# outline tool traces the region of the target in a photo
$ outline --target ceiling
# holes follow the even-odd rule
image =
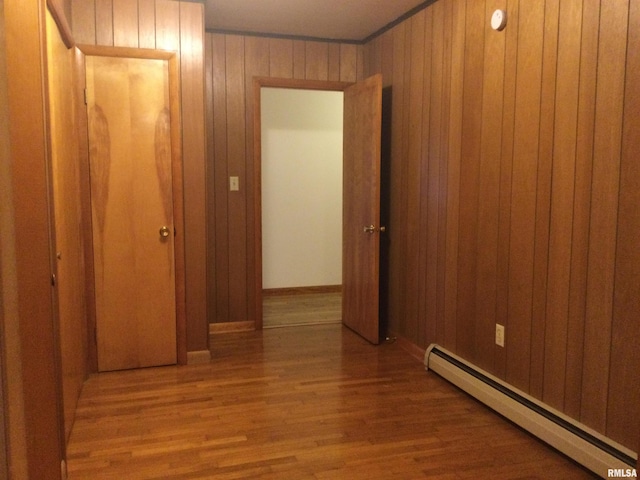
[[[423,0],[205,0],[206,28],[212,30],[319,38],[352,41],[362,41],[413,9],[426,3],[431,3]]]

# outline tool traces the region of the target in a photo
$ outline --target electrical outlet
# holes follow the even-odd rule
[[[495,344],[499,346],[504,347],[505,337],[505,329],[504,325],[496,324],[495,339]]]
[[[239,191],[239,177],[237,176],[231,176],[229,177],[230,187],[230,191]]]

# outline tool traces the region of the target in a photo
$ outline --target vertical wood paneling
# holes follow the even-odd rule
[[[482,106],[483,76],[475,73],[482,70],[484,55],[484,31],[485,1],[472,1],[467,3],[466,21],[466,38],[464,64],[465,79],[463,90],[463,106],[461,158],[459,229],[459,239],[457,341],[456,346],[459,353],[467,358],[476,359],[474,340],[477,334],[474,311],[476,307],[475,282],[477,271],[478,190],[479,182],[482,115]]]
[[[246,115],[244,70],[245,52],[245,38],[237,35],[227,35],[226,40],[226,65],[227,151],[228,172],[229,176],[237,176],[244,181],[238,192],[229,192],[229,210],[230,226],[229,233],[229,317],[231,321],[246,321],[248,314],[247,293],[247,214],[246,207],[247,195],[246,180],[247,176],[246,165],[246,138],[245,127]]]
[[[215,232],[208,240],[209,249],[216,253],[209,256],[208,322],[215,323],[254,321],[254,308],[247,308],[255,303],[255,279],[257,266],[254,249],[256,216],[254,192],[254,131],[253,78],[258,77],[292,78],[294,74],[303,78],[308,74],[316,79],[328,78],[331,58],[339,64],[330,66],[335,76],[353,73],[355,79],[357,60],[355,46],[351,45],[258,37],[209,33],[206,38],[211,44],[211,54],[207,56],[207,83],[213,91],[208,93],[208,124],[209,162],[207,172],[209,221],[209,232]],[[228,182],[231,175],[240,177],[240,192],[229,192]],[[348,52],[353,47],[353,55],[342,55],[344,46]]]
[[[479,327],[476,331],[475,347],[478,365],[487,369],[494,369],[494,337],[496,318],[496,292],[498,252],[498,243],[501,155],[505,49],[506,32],[494,32],[484,24],[485,32],[483,81],[480,167],[478,193],[478,269],[475,288],[478,323]],[[503,7],[503,0],[487,0],[485,8],[484,18],[488,18],[496,9]]]
[[[73,33],[75,41],[79,44],[89,44],[91,45],[96,43],[96,6],[94,1],[79,1],[75,0],[72,4],[72,17]]]
[[[298,79],[304,79],[306,72],[306,42],[301,40],[293,40],[293,78]]]
[[[182,146],[184,185],[188,186],[184,191],[184,223],[185,233],[183,237],[186,243],[185,255],[186,275],[185,279],[189,300],[186,306],[186,312],[190,327],[187,331],[187,343],[190,351],[201,351],[208,350],[208,329],[206,305],[206,224],[205,208],[206,204],[205,187],[205,137],[204,126],[205,122],[204,69],[204,8],[202,4],[189,2],[179,2],[180,34],[180,68],[182,91],[181,101],[182,107]]]
[[[583,369],[585,316],[586,308],[586,290],[589,241],[588,237],[590,216],[595,110],[595,98],[597,74],[598,31],[600,10],[600,5],[590,2],[583,2],[580,65],[580,79],[578,93],[578,106],[577,133],[576,156],[572,234],[567,337],[572,340],[567,343],[567,360],[565,386],[565,412],[575,418],[580,418]]]
[[[432,52],[434,40],[434,20],[433,9],[427,9],[424,15],[424,43],[422,49],[418,49],[418,55],[425,57],[422,63],[423,78],[422,83],[422,129],[420,133],[421,151],[421,161],[419,173],[420,187],[425,186],[419,198],[420,206],[420,217],[418,221],[420,239],[427,238],[431,218],[427,215],[430,195],[428,190],[429,174],[429,162],[431,158],[439,158],[438,150],[439,142],[432,139],[431,132],[432,109],[430,98],[432,86],[432,79],[434,66],[431,58],[437,58]],[[434,318],[427,322],[420,320],[428,318],[430,307],[427,299],[432,286],[429,282],[433,276],[429,274],[429,268],[418,268],[419,288],[424,294],[419,297],[419,326],[424,332],[424,341],[420,329],[417,338],[426,344],[436,342],[436,331],[437,325]],[[418,260],[419,265],[428,265],[431,258],[427,242],[421,241],[418,244],[419,253]],[[438,123],[441,119],[434,111],[433,115]],[[435,65],[436,69],[440,65]]]
[[[554,146],[553,181],[549,235],[548,286],[546,308],[546,326],[543,331],[545,343],[544,348],[544,393],[541,397],[550,405],[559,409],[564,408],[566,365],[567,358],[566,352],[568,325],[572,233],[578,110],[578,91],[575,87],[579,82],[581,29],[582,25],[582,2],[561,3],[561,14],[563,21],[559,28],[558,51],[557,96],[563,102],[556,102]]]
[[[245,72],[246,124],[246,172],[253,172],[255,168],[254,159],[254,77],[264,77],[269,76],[269,43],[263,39],[256,37],[247,37],[245,41]],[[255,175],[248,173],[245,182],[247,195],[246,199],[247,217],[247,305],[255,305],[255,289],[251,287],[255,282],[257,268],[254,244],[256,240],[255,222],[251,221],[257,214],[255,207],[256,203],[253,194],[255,190],[254,180]],[[254,315],[255,309],[249,307],[247,321],[255,321]]]
[[[207,322],[210,323],[214,321],[217,308],[216,289],[216,284],[215,280],[218,276],[216,270],[216,261],[217,245],[215,240],[217,232],[215,194],[216,196],[215,151],[216,147],[214,137],[210,132],[214,132],[214,82],[213,59],[213,35],[205,35],[205,109],[206,119],[205,126],[207,134],[206,139],[207,143],[206,148],[207,153],[205,166],[206,174],[205,180],[206,206],[207,255],[206,260],[207,291]]]
[[[447,205],[446,201],[448,189],[446,181],[449,155],[450,150],[452,146],[449,141],[451,102],[452,54],[453,32],[453,0],[447,0],[443,2],[444,8],[443,31],[444,50],[443,69],[443,84],[441,122],[442,126],[440,134],[441,141],[440,164],[439,178],[431,180],[439,185],[437,195],[439,205],[438,218],[438,237],[436,259],[437,276],[434,280],[436,291],[436,336],[435,341],[442,343],[444,336],[445,296],[446,274],[446,250],[447,246],[446,229]]]
[[[593,169],[591,193],[591,217],[590,221],[585,330],[584,372],[582,394],[582,411],[581,418],[584,423],[600,431],[606,429],[606,414],[608,395],[608,379],[610,374],[611,322],[613,311],[614,270],[618,212],[618,191],[620,179],[620,164],[627,24],[629,2],[617,0],[602,4],[599,41]]]
[[[451,76],[450,80],[451,87],[449,127],[449,155],[446,180],[447,186],[447,218],[445,263],[446,267],[445,283],[444,316],[445,321],[443,345],[455,351],[457,340],[457,319],[458,261],[460,196],[462,126],[463,104],[462,100],[465,75],[464,68],[464,56],[466,12],[463,2],[457,1],[453,4],[452,21],[452,31]]]
[[[357,74],[356,70],[357,66],[357,48],[355,45],[345,44],[340,44],[340,81],[352,82],[356,81]]]
[[[305,44],[305,78],[308,80],[328,80],[328,48],[329,44],[324,42],[307,41]]]
[[[140,48],[155,48],[155,25],[156,21],[155,12],[155,0],[138,0],[138,44]]]
[[[112,0],[95,0],[95,14],[96,36],[95,40],[97,45],[108,46],[114,46],[113,15],[113,5]]]
[[[420,173],[422,166],[422,120],[424,58],[423,51],[425,31],[424,26],[424,11],[411,18],[408,32],[409,54],[408,59],[410,66],[408,82],[408,97],[409,101],[407,129],[408,133],[408,144],[406,160],[408,170],[417,174],[407,178],[406,187],[407,197],[406,212],[407,218],[406,222],[407,238],[406,251],[409,257],[420,260],[421,201],[421,177]],[[425,323],[419,321],[420,316],[419,309],[420,300],[417,296],[408,300],[406,306],[407,328],[417,332],[418,344],[424,344],[425,338]],[[409,284],[416,285],[425,293],[424,284],[419,283],[420,261],[408,263],[404,273],[404,279]]]
[[[409,146],[410,94],[411,22],[405,22],[394,29],[394,48],[402,48],[403,54],[400,61],[394,64],[394,70],[401,76],[403,88],[401,97],[396,99],[393,104],[398,111],[398,116],[402,122],[398,124],[397,147],[399,153],[405,161],[398,163],[397,180],[399,184],[397,201],[398,209],[395,214],[402,225],[402,229],[394,229],[400,243],[399,259],[402,270],[399,280],[400,291],[406,291],[411,285],[406,273],[409,268],[410,257],[404,254],[408,244],[408,191],[409,176],[407,162]],[[401,327],[399,331],[404,335],[409,331],[416,333],[417,319],[410,314],[415,299],[409,300],[405,297],[402,301]],[[394,175],[392,170],[392,180]],[[392,219],[394,214],[392,210]]]
[[[134,2],[130,0],[113,0],[113,40],[115,45],[135,48],[139,46],[138,39],[138,1]]]
[[[421,173],[423,184],[424,192],[421,204],[422,208],[422,217],[426,219],[425,231],[426,237],[421,243],[425,245],[425,261],[422,265],[426,266],[424,297],[426,302],[424,317],[433,337],[434,329],[430,325],[435,326],[437,321],[437,281],[439,226],[439,213],[438,206],[441,200],[440,189],[440,164],[444,152],[442,135],[445,130],[444,126],[446,122],[443,114],[446,98],[444,94],[448,73],[444,67],[447,56],[445,38],[445,2],[441,2],[432,9],[432,22],[429,31],[433,32],[431,51],[431,59],[427,58],[431,75],[430,90],[424,92],[424,96],[430,96],[430,100],[428,125],[430,130],[429,135],[424,135],[429,147],[428,154]],[[428,340],[422,340],[424,346],[428,345]]]
[[[402,115],[400,106],[403,102],[404,88],[403,70],[404,64],[404,30],[401,24],[389,31],[387,37],[387,47],[386,51],[392,54],[392,61],[389,65],[389,80],[392,85],[391,94],[392,98],[391,127],[391,158],[389,191],[392,199],[398,199],[403,186],[401,182],[401,164],[393,159],[402,157]],[[403,312],[401,290],[400,285],[403,267],[398,263],[402,261],[402,235],[403,227],[401,212],[396,204],[392,202],[390,209],[390,222],[389,237],[390,241],[389,256],[389,265],[396,265],[401,268],[390,269],[388,282],[389,286],[389,323],[396,331],[400,331]]]
[[[212,45],[213,83],[213,130],[209,130],[208,136],[213,136],[213,168],[209,170],[214,177],[213,181],[214,185],[213,196],[213,205],[209,202],[208,207],[215,211],[215,238],[209,238],[209,244],[214,244],[216,278],[209,277],[209,281],[214,285],[215,299],[209,299],[209,317],[211,322],[229,318],[229,220],[228,193],[227,130],[226,75],[226,36],[219,34],[210,34]],[[212,304],[216,306],[212,312]]]
[[[340,81],[340,44],[336,43],[329,43],[328,46],[328,81]]]
[[[269,76],[277,78],[293,78],[293,41],[285,39],[269,39],[270,50],[269,52],[270,68]]]
[[[510,336],[509,313],[509,258],[511,223],[511,199],[513,187],[512,178],[514,157],[513,153],[514,143],[517,72],[519,5],[519,0],[509,0],[507,5],[509,14],[509,27],[505,31],[505,53],[502,132],[502,159],[500,173],[500,193],[498,219],[499,223],[497,245],[498,260],[497,264],[496,307],[496,323],[505,326],[505,334]],[[495,345],[495,372],[501,379],[506,379],[507,359],[507,348]]]
[[[365,69],[365,65],[364,58],[365,58],[364,51],[364,45],[356,45],[356,77],[355,81],[361,81],[365,79],[364,74]]]
[[[172,0],[156,0],[156,21],[155,38],[156,48],[161,49],[175,51],[179,51],[180,47],[180,38],[179,34],[180,23],[180,3]]]
[[[528,390],[530,377],[531,333],[533,290],[534,246],[536,209],[536,191],[540,112],[540,101],[544,14],[544,4],[536,2],[522,2],[520,6],[518,32],[518,56],[516,88],[516,101],[512,182],[509,266],[509,328],[506,333],[507,353],[507,380],[518,388]]]
[[[544,35],[542,59],[541,94],[537,176],[534,251],[533,284],[531,326],[531,347],[529,392],[537,398],[542,397],[543,386],[545,330],[547,287],[550,201],[551,193],[551,175],[553,154],[555,101],[558,37],[558,24],[559,0],[545,1],[544,24]]]
[[[607,435],[626,445],[637,445],[636,452],[640,447],[640,417],[629,417],[628,413],[638,409],[640,402],[640,337],[637,315],[640,310],[640,271],[637,267],[640,263],[640,251],[637,247],[640,231],[640,165],[636,155],[640,148],[640,115],[640,92],[637,87],[640,80],[640,52],[634,47],[640,43],[640,9],[637,3],[631,2],[629,16],[629,34],[627,45],[626,77],[621,165],[619,220],[616,257],[614,311],[612,327],[611,366],[607,414]],[[620,392],[630,392],[626,396]]]

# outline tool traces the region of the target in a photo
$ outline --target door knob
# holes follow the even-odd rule
[[[374,227],[376,226],[372,224],[371,225],[363,227],[363,232],[365,233],[372,234],[378,231],[382,233],[386,231],[386,227],[382,226],[378,228]]]
[[[169,237],[170,233],[170,231],[169,227],[165,226],[162,226],[159,231],[160,236],[161,238],[165,238]]]

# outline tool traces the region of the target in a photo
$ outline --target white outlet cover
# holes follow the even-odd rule
[[[498,9],[493,14],[491,18],[491,26],[494,30],[499,31],[503,30],[506,27],[507,19],[506,11]]]

